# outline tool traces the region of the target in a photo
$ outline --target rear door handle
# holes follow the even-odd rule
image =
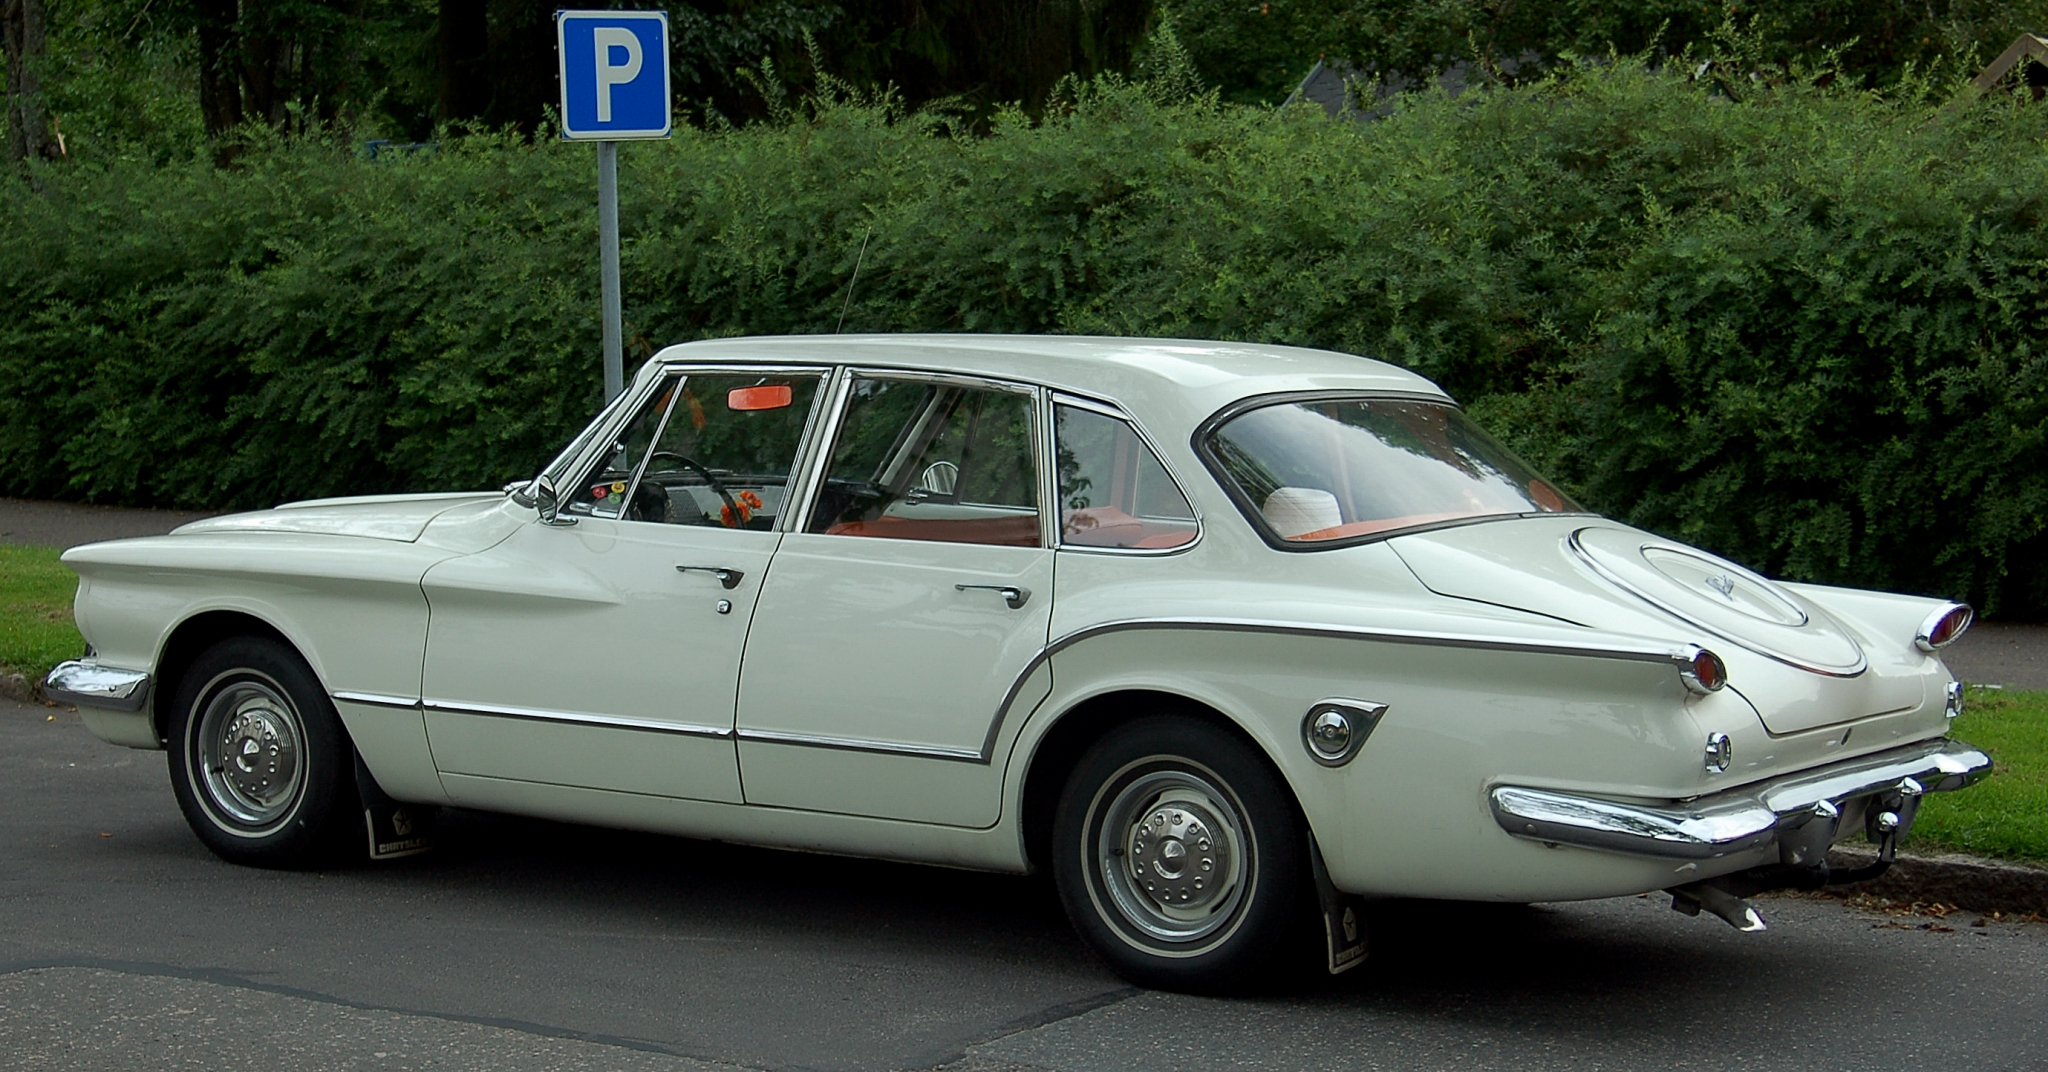
[[[744,573],[740,570],[716,566],[686,565],[678,565],[674,568],[679,572],[685,573],[695,571],[711,573],[725,589],[733,589],[744,579]]]
[[[1011,585],[977,584],[963,584],[955,584],[956,591],[985,590],[998,592],[1010,609],[1019,609],[1030,599],[1031,591],[1027,588]]]

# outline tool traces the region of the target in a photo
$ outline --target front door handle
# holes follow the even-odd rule
[[[745,575],[742,571],[725,567],[693,565],[678,565],[674,568],[679,572],[685,573],[695,571],[711,573],[725,589],[734,589],[743,579]]]
[[[1031,591],[1027,588],[1011,585],[977,584],[963,584],[955,584],[956,591],[983,590],[995,591],[1002,596],[1007,606],[1012,609],[1021,608],[1030,599]]]

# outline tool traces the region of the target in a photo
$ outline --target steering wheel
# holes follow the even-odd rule
[[[650,467],[655,460],[666,458],[681,464],[703,478],[706,483],[723,501],[732,520],[731,527],[740,528],[746,515],[741,505],[711,470],[687,456],[671,451],[656,451],[649,456]]]

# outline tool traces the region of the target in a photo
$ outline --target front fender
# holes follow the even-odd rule
[[[102,665],[145,671],[165,681],[164,658],[179,630],[204,615],[225,612],[251,617],[276,631],[304,657],[332,697],[362,756],[387,792],[402,800],[435,800],[443,795],[427,749],[422,716],[414,704],[420,694],[428,610],[419,581],[429,567],[455,552],[399,542],[320,534],[264,532],[178,535],[86,545],[68,550],[63,560],[82,576],[76,609],[80,627]],[[338,699],[347,695],[375,696],[402,704],[362,704]]]

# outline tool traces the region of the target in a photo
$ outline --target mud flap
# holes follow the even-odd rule
[[[1330,878],[1320,850],[1311,832],[1309,836],[1310,862],[1322,915],[1328,958],[1327,962],[1329,973],[1335,975],[1355,967],[1367,957],[1367,945],[1363,898],[1338,891]]]
[[[438,811],[434,806],[405,804],[391,799],[378,784],[358,754],[355,758],[356,783],[363,806],[369,858],[380,861],[424,853],[435,847],[434,826]]]

